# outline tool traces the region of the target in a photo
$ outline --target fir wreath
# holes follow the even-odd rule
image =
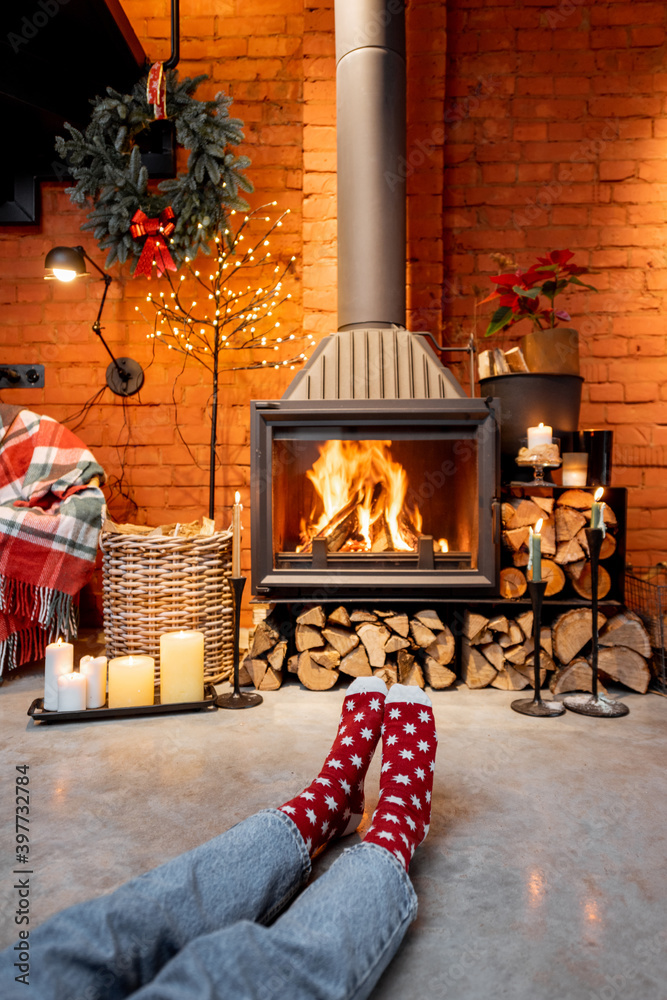
[[[242,121],[229,117],[230,98],[220,92],[211,101],[198,101],[192,94],[207,75],[179,80],[176,70],[166,72],[166,118],[174,123],[177,143],[190,151],[186,171],[150,190],[148,173],[135,140],[139,133],[151,126],[155,116],[146,94],[147,77],[138,82],[130,95],[107,88],[107,96],[92,99],[93,115],[84,133],[66,123],[71,138],[56,137],[56,149],[77,183],[66,190],[74,205],[93,204],[82,230],[92,230],[100,248],[108,251],[105,267],[133,258],[133,274],[142,251],[142,242],[129,231],[137,209],[153,220],[171,208],[175,217],[168,248],[177,267],[188,257],[192,260],[199,252],[210,253],[209,244],[216,234],[231,229],[225,224],[227,209],[245,210],[248,206],[238,191],[252,192],[253,186],[241,172],[251,163],[247,157],[235,155],[230,148],[243,141]]]

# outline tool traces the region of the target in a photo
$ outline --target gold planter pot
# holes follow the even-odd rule
[[[537,330],[525,335],[519,343],[530,372],[534,373],[579,375],[579,336],[576,330],[563,327],[555,327],[542,330]]]

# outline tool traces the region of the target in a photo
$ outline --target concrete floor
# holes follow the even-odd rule
[[[440,738],[431,833],[416,855],[410,870],[420,899],[419,915],[399,953],[373,994],[374,1000],[664,1000],[667,996],[667,799],[664,776],[667,759],[667,699],[614,692],[630,706],[628,718],[600,721],[568,713],[559,719],[530,719],[510,711],[510,693],[461,689],[432,693]],[[336,727],[344,688],[320,693],[306,691],[291,677],[279,692],[266,693],[263,706],[241,712],[218,712],[59,725],[36,724],[25,716],[32,699],[42,695],[42,672],[24,668],[0,687],[0,743],[2,747],[0,839],[5,870],[0,885],[0,948],[14,941],[12,870],[15,764],[29,763],[35,924],[67,905],[91,897],[211,837],[257,809],[287,800],[311,780],[327,752]],[[367,779],[368,809],[377,802],[378,754]],[[320,871],[335,858],[339,847],[315,863]]]

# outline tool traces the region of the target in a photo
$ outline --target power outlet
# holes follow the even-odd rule
[[[44,366],[39,364],[20,364],[6,365],[0,364],[0,389],[15,388],[37,388],[44,387],[45,381]]]

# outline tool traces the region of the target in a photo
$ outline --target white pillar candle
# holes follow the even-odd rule
[[[107,656],[94,657],[90,656],[85,656],[81,658],[79,667],[80,671],[87,679],[86,708],[99,708],[104,706],[106,701],[107,671]]]
[[[240,577],[241,573],[240,547],[241,545],[241,516],[242,506],[240,503],[240,493],[236,490],[235,497],[235,502],[233,506],[232,529],[232,577],[236,578]]]
[[[527,446],[529,450],[540,445],[552,443],[552,426],[544,425],[541,421],[539,426],[527,427]]]
[[[605,506],[598,501],[600,501],[604,491],[602,487],[599,487],[594,494],[594,500],[591,509],[591,518],[590,527],[594,529],[602,527],[602,507]]]
[[[160,700],[162,704],[178,702],[187,702],[202,701],[204,697],[204,635],[201,631],[187,630],[177,632],[165,633],[160,636]]]
[[[76,672],[59,675],[57,679],[58,698],[57,711],[84,711],[86,707],[86,691],[87,687],[86,676]]]
[[[128,655],[111,659],[108,664],[108,705],[110,709],[154,704],[154,658],[146,655]]]
[[[58,710],[58,689],[57,680],[60,675],[73,672],[73,645],[59,638],[55,643],[47,644],[45,652],[45,681],[43,707],[47,710]]]

